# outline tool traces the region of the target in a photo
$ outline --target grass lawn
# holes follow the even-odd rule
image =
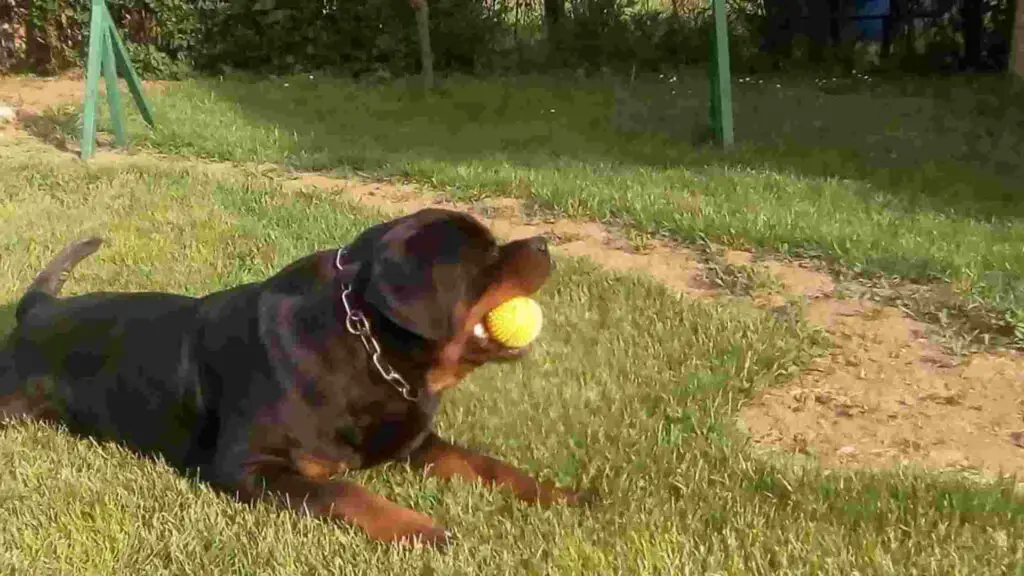
[[[134,458],[112,446],[79,441],[47,427],[20,423],[0,430],[0,574],[826,574],[1020,574],[1024,563],[1024,505],[1008,483],[981,485],[959,479],[911,472],[863,473],[799,469],[758,459],[733,427],[733,417],[743,399],[797,370],[824,343],[817,332],[736,300],[692,301],[638,277],[609,275],[584,262],[564,260],[551,284],[538,297],[547,312],[541,346],[521,364],[482,369],[449,396],[439,420],[442,433],[500,455],[544,477],[596,486],[604,500],[592,510],[557,508],[544,511],[467,483],[437,483],[396,466],[353,475],[380,493],[434,515],[457,533],[460,542],[447,554],[372,544],[354,529],[297,517],[266,506],[245,507],[175,475],[164,465]],[[0,143],[0,303],[11,303],[38,268],[64,243],[88,233],[102,233],[110,243],[80,266],[65,292],[102,289],[162,289],[197,294],[264,276],[311,249],[342,244],[379,217],[320,190],[284,191],[265,179],[218,174],[144,158],[128,159],[119,167],[91,168],[41,148]],[[195,86],[161,100],[162,114],[172,114],[171,101],[201,94]],[[209,123],[210,142],[229,142],[226,132]],[[251,140],[235,140],[235,152],[256,150]],[[267,137],[266,128],[249,128],[254,139]],[[0,310],[0,323],[10,324],[10,307]],[[196,126],[204,121],[204,109],[196,107]]]
[[[816,255],[863,274],[949,282],[969,301],[990,307],[994,324],[1017,325],[1024,340],[1024,93],[995,78],[822,80],[798,77],[739,79],[735,85],[737,139],[743,146],[730,156],[693,144],[703,136],[707,105],[706,77],[699,72],[627,84],[610,80],[563,81],[547,78],[488,80],[455,78],[429,99],[400,82],[376,85],[312,76],[265,79],[198,80],[174,86],[153,99],[160,127],[153,135],[135,126],[136,140],[164,152],[231,160],[285,163],[301,169],[359,170],[376,175],[408,177],[442,186],[453,196],[509,195],[530,199],[542,207],[572,216],[621,220],[643,231],[665,233],[687,241],[706,238],[735,246],[764,247],[785,253]]]

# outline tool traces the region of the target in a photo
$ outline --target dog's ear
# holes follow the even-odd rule
[[[473,275],[468,269],[472,263],[464,261],[474,242],[479,243],[482,227],[474,221],[429,212],[401,220],[379,238],[374,248],[363,293],[364,299],[400,327],[428,340],[445,341],[453,337],[459,328],[456,324],[460,304],[472,300],[470,280]]]

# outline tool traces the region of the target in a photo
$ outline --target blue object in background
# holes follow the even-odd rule
[[[886,16],[890,11],[890,0],[856,0],[855,4],[857,16]],[[883,19],[857,20],[857,29],[861,37],[870,41],[879,41],[883,40],[884,23]]]

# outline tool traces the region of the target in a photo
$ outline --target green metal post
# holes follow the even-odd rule
[[[96,132],[96,102],[98,98],[100,67],[101,69],[103,42],[106,31],[106,13],[104,9],[103,0],[92,0],[90,23],[90,30],[84,102],[83,121],[81,144],[81,157],[84,161],[91,156],[95,148]]]
[[[114,131],[116,143],[123,148],[128,144],[124,126],[124,120],[114,53],[111,36],[108,31],[104,36],[103,42],[104,48],[102,67],[105,79],[107,97],[111,121]]]
[[[129,91],[143,119],[151,128],[156,127],[151,108],[145,98],[142,88],[142,83],[130,61],[126,47],[113,26],[113,20],[104,1],[104,10],[110,23],[110,35],[114,45],[114,53],[117,60],[118,67],[125,79]]]
[[[105,80],[108,105],[117,144],[124,147],[127,143],[123,111],[118,82],[118,70],[124,75],[129,90],[145,121],[150,127],[154,126],[152,113],[143,93],[141,83],[127,55],[127,51],[117,32],[105,0],[91,0],[90,32],[86,71],[86,85],[83,108],[83,121],[81,145],[81,159],[86,160],[95,152],[97,103],[99,94],[99,84],[101,70]]]
[[[728,26],[725,0],[712,0],[712,5],[714,24],[712,31],[712,56],[710,72],[711,84],[710,120],[716,140],[726,149],[731,148],[734,142],[730,63],[728,43]]]

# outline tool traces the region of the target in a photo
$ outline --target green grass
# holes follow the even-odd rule
[[[538,296],[547,313],[540,347],[520,364],[484,368],[450,394],[439,418],[442,433],[506,458],[542,477],[597,486],[604,499],[591,510],[558,507],[545,511],[468,483],[438,483],[396,465],[355,475],[360,482],[389,497],[432,514],[458,534],[458,544],[446,554],[372,544],[351,528],[301,518],[265,505],[247,508],[171,472],[165,465],[135,458],[113,446],[81,441],[44,426],[21,423],[0,429],[0,570],[2,574],[632,574],[1020,574],[1024,559],[1024,503],[1007,483],[985,484],[909,471],[875,474],[798,468],[757,458],[732,424],[739,405],[754,392],[794,373],[823,343],[821,336],[800,322],[784,322],[739,300],[700,302],[674,295],[647,279],[603,273],[584,261],[562,260],[552,283]],[[258,177],[211,176],[187,166],[143,158],[95,169],[22,146],[0,145],[0,302],[11,302],[42,263],[66,242],[88,233],[102,233],[110,243],[81,265],[65,289],[68,294],[97,289],[163,289],[197,294],[263,276],[308,251],[345,242],[379,217],[318,189],[287,192]]]
[[[698,144],[706,133],[707,81],[701,72],[627,84],[612,80],[566,81],[534,77],[498,80],[450,79],[438,93],[428,97],[402,82],[379,85],[308,76],[271,79],[198,80],[178,85],[153,98],[160,128],[152,135],[135,126],[137,140],[164,152],[231,160],[284,163],[302,169],[358,170],[379,176],[403,176],[440,186],[456,198],[496,195],[518,196],[568,216],[618,220],[646,233],[665,233],[686,241],[708,239],[734,246],[766,248],[788,254],[818,256],[865,276],[885,275],[910,280],[952,282],[968,301],[990,307],[993,325],[1024,327],[1024,94],[995,78],[827,80],[789,76],[738,80],[735,84],[737,140],[743,144],[730,156]]]

